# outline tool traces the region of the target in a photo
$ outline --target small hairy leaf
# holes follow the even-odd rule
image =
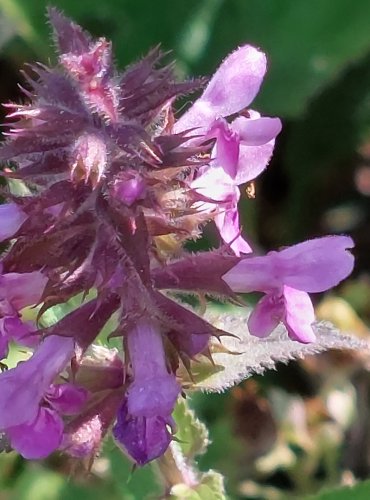
[[[177,429],[176,438],[178,439],[182,452],[187,459],[191,459],[200,454],[204,453],[208,444],[208,432],[206,427],[200,420],[196,418],[194,411],[190,409],[185,399],[180,399],[177,404],[174,411],[173,416],[177,425]]]
[[[218,328],[231,333],[236,337],[222,337],[222,349],[216,340],[211,349],[214,366],[211,371],[201,370],[194,364],[195,371],[199,371],[204,375],[199,377],[195,376],[195,382],[191,387],[208,392],[220,392],[238,383],[254,374],[260,374],[269,369],[275,369],[278,362],[287,363],[294,359],[300,359],[307,355],[315,354],[331,349],[369,350],[369,344],[353,337],[342,335],[332,324],[325,322],[319,322],[314,325],[317,341],[310,344],[303,344],[289,339],[285,327],[281,325],[266,339],[261,339],[251,336],[248,331],[247,323],[248,315],[236,309],[231,314],[230,310],[222,313],[212,311],[205,318]]]

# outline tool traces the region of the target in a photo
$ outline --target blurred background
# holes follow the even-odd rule
[[[179,78],[189,75],[211,75],[225,56],[240,44],[252,43],[268,54],[269,69],[261,91],[253,106],[264,115],[281,117],[284,127],[278,139],[273,160],[255,184],[256,198],[242,197],[242,222],[248,233],[261,248],[268,250],[325,234],[350,234],[355,240],[356,270],[339,289],[315,298],[319,317],[329,319],[344,332],[367,338],[370,315],[370,0],[362,0],[77,0],[0,0],[0,102],[21,99],[17,83],[23,81],[19,71],[27,61],[55,62],[45,15],[45,6],[51,2],[92,33],[112,40],[117,63],[121,69],[160,43],[164,50],[171,50]],[[228,494],[233,499],[274,500],[306,497],[325,487],[351,483],[370,476],[370,362],[365,355],[333,352],[277,369],[263,377],[254,377],[223,395],[193,395],[191,404],[210,429],[211,445],[198,462],[202,469],[216,469],[225,474]],[[84,498],[133,499],[152,498],[160,492],[152,468],[148,467],[131,474],[131,466],[111,442],[107,442],[103,454],[95,461],[90,474],[56,456],[43,463],[27,463],[12,453],[0,455],[0,500],[64,500]],[[216,243],[215,235],[210,228],[204,246]]]

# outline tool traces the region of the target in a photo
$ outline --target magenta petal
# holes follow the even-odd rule
[[[27,218],[27,215],[20,209],[16,203],[8,203],[0,205],[0,241],[10,238],[16,233],[23,223]]]
[[[201,208],[206,210],[208,209],[211,211],[217,207],[213,206],[219,202],[221,206],[222,202],[237,203],[240,195],[238,188],[234,185],[233,180],[225,171],[222,167],[213,164],[203,169],[202,173],[191,183],[191,188],[195,190],[204,197],[209,199],[211,202],[202,204]],[[206,208],[202,206],[206,204]],[[211,203],[212,200],[215,203]]]
[[[36,419],[39,409],[40,402],[56,375],[60,373],[71,358],[74,352],[74,341],[70,338],[55,336],[50,336],[43,341],[30,359],[20,363],[14,368],[0,374],[0,429],[5,430],[15,425],[28,424]]]
[[[232,178],[236,176],[239,154],[239,147],[240,141],[237,133],[235,133],[224,119],[219,119],[212,128],[208,135],[210,137],[216,136],[217,140],[212,155],[215,159],[213,163],[223,168],[224,171]]]
[[[266,71],[266,57],[264,53],[249,44],[239,48],[228,56],[223,62],[213,76],[200,99],[210,103],[217,115],[223,116],[227,116],[240,111],[251,103],[257,94],[260,87]]]
[[[281,299],[272,295],[265,295],[257,304],[251,313],[248,319],[248,326],[250,334],[262,338],[267,337],[278,325],[282,319],[284,314],[284,305]]]
[[[242,143],[240,144],[239,153],[239,160],[237,169],[237,173],[234,180],[237,185],[240,185],[255,179],[265,170],[272,155],[274,147],[274,140],[261,146],[246,146]]]
[[[31,424],[25,424],[10,428],[6,431],[11,443],[11,446],[21,454],[25,459],[41,459],[46,457],[59,447],[62,441],[63,429],[63,421],[56,412],[50,409],[41,407],[39,412],[35,421]]]
[[[143,465],[161,456],[167,449],[172,439],[172,435],[169,431],[169,427],[172,423],[172,418],[154,417],[150,418],[140,417],[133,417],[128,414],[126,401],[124,402],[117,415],[117,421],[112,431],[115,439],[138,465]]]
[[[270,252],[267,256],[246,258],[238,263],[223,276],[223,280],[236,292],[244,292],[259,291],[266,292],[279,289],[283,285],[308,292],[321,292],[333,287],[350,274],[353,268],[354,256],[346,250],[353,247],[353,242],[351,238],[343,236],[330,236],[308,241],[291,247],[278,252]]]
[[[39,338],[34,334],[36,327],[28,323],[23,323],[18,316],[6,316],[0,319],[0,360],[7,356],[8,352],[8,344],[11,339],[25,346],[35,346],[38,342]]]
[[[282,284],[281,275],[276,275],[271,255],[265,255],[267,256],[255,257],[246,257],[241,260],[232,268],[221,277],[234,292],[246,293],[254,291],[267,292],[273,290],[279,290]]]
[[[238,257],[242,253],[250,253],[252,250],[250,246],[243,238],[240,234],[239,217],[237,206],[231,207],[226,207],[223,211],[222,207],[220,212],[214,219],[217,227],[223,240],[226,242]]]
[[[310,298],[307,293],[285,286],[283,290],[285,305],[285,314],[284,323],[288,331],[289,337],[302,343],[308,343],[313,342],[317,339],[312,328],[312,324],[315,319],[314,309]]]
[[[3,326],[2,328],[3,319],[0,319],[0,360],[1,360],[7,357],[8,353],[8,347],[9,341],[8,337],[4,333]]]
[[[167,375],[150,380],[136,381],[128,388],[127,397],[128,412],[135,417],[150,417],[161,416],[165,417],[171,414],[175,405],[176,401],[181,389],[180,385],[176,381],[175,376]]]
[[[0,277],[0,296],[5,297],[12,306],[18,311],[26,306],[36,304],[38,303],[41,297],[48,278],[40,272],[37,271],[29,273],[7,273]]]
[[[239,185],[250,181],[256,178],[267,166],[273,152],[275,142],[273,135],[278,128],[280,121],[274,123],[269,132],[270,133],[263,138],[263,144],[259,145],[251,145],[242,140],[240,144],[239,153],[239,160],[237,170],[237,174],[234,180],[237,185]],[[257,122],[266,118],[261,118],[259,113],[253,110],[249,110],[250,118],[240,117],[236,119],[232,122],[232,128],[243,135],[243,127],[244,123]],[[270,140],[267,143],[266,141],[270,136]],[[269,117],[265,120],[271,120]],[[271,119],[275,121],[279,119]]]
[[[282,126],[280,119],[278,118],[261,117],[257,118],[247,118],[243,116],[240,116],[233,121],[231,125],[232,129],[239,134],[240,138],[246,146],[261,146],[273,140],[278,135],[281,130]]]
[[[272,254],[275,261],[275,267],[283,278],[284,284],[294,288],[308,292],[321,292],[335,286],[352,272],[354,264],[354,256],[347,250],[354,247],[354,242],[350,237],[342,236],[328,236],[307,241],[290,247],[277,253]]]
[[[81,387],[77,387],[69,383],[65,383],[63,384],[51,385],[45,397],[52,407],[62,414],[67,415],[73,415],[79,413],[79,412],[86,401],[88,396],[88,391]]]
[[[28,371],[27,360],[14,368],[0,374],[0,429],[3,430],[15,425],[19,425],[34,421],[37,416],[39,409],[39,404],[45,389],[43,385],[37,381],[31,382],[33,374]]]
[[[132,367],[134,380],[128,390],[127,402],[129,413],[135,416],[152,417],[157,415],[162,416],[168,416],[172,411],[178,395],[180,391],[180,387],[174,375],[168,373],[167,365],[161,332],[156,322],[150,318],[143,317],[137,321],[131,330],[127,333],[127,345]]]
[[[226,117],[241,110],[249,105],[257,94],[266,71],[266,58],[264,53],[249,45],[245,45],[232,53],[226,58],[213,76],[203,94],[194,104],[176,123],[174,129],[176,133],[195,127],[200,127],[195,133],[204,133],[212,124],[215,119],[219,117]]]
[[[36,340],[34,333],[37,330],[36,325],[34,325],[30,322],[25,323],[17,316],[8,316],[0,320],[2,324],[0,328],[6,334],[8,338],[14,340],[23,345],[29,345],[27,341],[27,337],[32,337],[31,342]],[[26,342],[24,344],[23,340]]]

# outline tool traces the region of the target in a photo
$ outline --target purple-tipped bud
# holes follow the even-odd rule
[[[89,404],[87,410],[68,423],[65,428],[61,449],[62,449],[71,456],[77,458],[93,457],[99,451],[104,437],[116,416],[118,408],[121,403],[122,397],[121,391],[110,391],[103,397],[98,398],[97,401]]]
[[[83,134],[78,138],[74,147],[73,157],[74,159],[72,164],[71,175],[72,180],[77,182],[83,179],[86,184],[90,182],[94,188],[100,181],[105,171],[107,163],[107,152],[106,145],[103,139],[96,134]]]
[[[112,190],[113,196],[126,205],[130,206],[137,201],[145,198],[146,184],[143,178],[135,172],[133,171],[131,172],[126,172],[115,182]]]

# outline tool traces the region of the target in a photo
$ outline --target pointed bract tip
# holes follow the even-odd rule
[[[88,50],[91,40],[90,35],[82,29],[79,25],[75,23],[56,8],[48,5],[47,10],[47,16],[52,27],[55,41],[58,51],[62,54],[69,53],[80,54]]]

